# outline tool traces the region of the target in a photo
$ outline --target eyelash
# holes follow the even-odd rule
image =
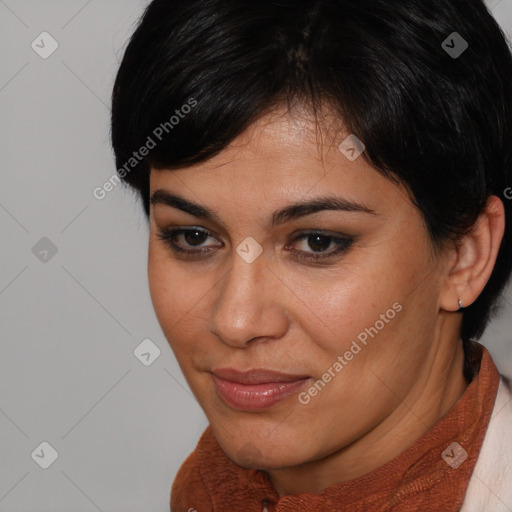
[[[303,251],[292,251],[294,255],[299,261],[314,262],[331,259],[348,251],[355,240],[351,237],[337,237],[330,235],[323,234],[323,232],[311,231],[303,233],[294,239],[292,243],[312,237],[316,235],[336,243],[339,247],[331,252],[313,253],[306,253]],[[189,259],[200,258],[213,250],[204,248],[197,250],[190,250],[184,249],[175,243],[176,237],[185,234],[198,232],[211,237],[216,236],[207,230],[198,228],[191,228],[189,229],[180,228],[176,229],[160,229],[156,236],[174,253],[180,254]]]

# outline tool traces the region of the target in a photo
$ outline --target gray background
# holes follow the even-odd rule
[[[188,387],[154,315],[147,286],[147,226],[140,205],[131,193],[118,185],[100,201],[91,194],[116,172],[109,141],[109,100],[114,77],[125,44],[147,2],[142,0],[0,0],[0,119],[1,175],[0,202],[1,249],[0,292],[0,512],[43,511],[139,511],[168,512],[170,486],[180,465],[193,448],[208,423]],[[510,345],[512,295],[509,291],[503,312],[487,330],[483,340],[502,372],[512,376],[512,352]],[[512,0],[491,0],[488,4],[507,33],[512,34]],[[47,31],[60,46],[45,60],[30,46],[34,40],[39,52],[50,51],[52,42],[42,32]],[[133,352],[145,338],[151,340],[149,354],[139,360]],[[59,456],[46,470],[39,466],[52,461],[51,448],[41,442],[49,443]]]

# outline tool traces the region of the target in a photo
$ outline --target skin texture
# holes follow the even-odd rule
[[[151,206],[148,272],[150,291],[156,315],[191,389],[208,418],[218,442],[229,457],[244,468],[265,469],[280,495],[320,491],[331,485],[363,475],[399,455],[450,410],[468,387],[463,377],[463,353],[459,336],[462,314],[457,313],[459,297],[466,307],[476,299],[490,276],[503,234],[504,216],[502,202],[493,196],[474,230],[459,245],[449,244],[440,254],[434,252],[420,211],[415,207],[404,190],[374,170],[361,156],[351,163],[337,148],[348,133],[337,132],[318,141],[315,122],[306,115],[290,115],[283,110],[264,116],[213,159],[182,170],[151,170],[150,182],[151,194],[160,188],[214,210],[223,224],[198,218],[164,204]],[[397,302],[403,307],[308,404],[299,403],[297,393],[265,410],[252,412],[233,410],[217,395],[210,371],[217,367],[274,369],[288,374],[311,376],[304,392],[343,356],[360,333],[375,324]],[[333,194],[362,204],[375,211],[374,215],[361,212],[323,211],[268,229],[267,222],[273,212],[293,202]],[[332,236],[353,236],[355,241],[345,252],[319,263],[298,260],[292,250],[310,254],[320,251],[313,237],[295,240],[306,229]],[[184,259],[157,236],[160,229],[195,226],[213,233],[197,239],[180,235],[175,242],[187,250],[211,247],[213,251],[201,259]],[[247,263],[235,251],[248,235],[258,242],[264,251],[253,263]],[[337,247],[328,239],[325,245],[328,253]]]

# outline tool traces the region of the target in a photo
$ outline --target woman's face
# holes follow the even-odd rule
[[[392,429],[395,413],[406,397],[418,398],[432,360],[433,340],[439,333],[439,299],[444,268],[443,261],[434,257],[422,217],[403,190],[379,174],[362,157],[352,160],[357,153],[337,148],[348,133],[335,140],[317,139],[313,120],[299,120],[284,114],[262,119],[211,160],[182,170],[151,170],[150,182],[151,196],[160,190],[152,204],[148,267],[150,290],[157,317],[190,387],[204,411],[223,450],[235,462],[246,467],[267,469],[287,468],[326,457],[373,431],[380,424]],[[289,380],[306,378],[288,385],[260,372],[252,384],[231,384],[212,375],[220,369],[250,370],[267,369],[287,375]],[[297,204],[327,197],[338,200],[340,205],[355,203],[360,208],[321,209],[296,208],[281,216],[274,213]],[[165,200],[164,193],[182,198],[214,213],[208,218],[197,211],[189,213]],[[165,239],[165,232],[177,228],[191,231]]]

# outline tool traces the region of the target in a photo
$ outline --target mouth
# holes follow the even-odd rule
[[[230,368],[220,368],[212,371],[212,376],[218,395],[227,405],[236,410],[243,411],[256,411],[266,409],[287,398],[302,388],[311,378],[310,376],[294,375],[263,369],[255,369],[247,371],[241,371]]]

